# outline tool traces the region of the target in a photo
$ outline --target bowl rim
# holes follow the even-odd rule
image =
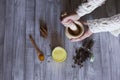
[[[80,21],[74,21],[74,23],[78,24],[78,26],[79,24],[82,30],[81,34],[76,36],[74,36],[70,34],[69,35],[68,28],[67,26],[65,32],[66,34],[66,35],[69,39],[73,38],[77,38],[81,37],[84,33],[84,27]]]
[[[55,62],[64,62],[66,60],[67,56],[67,51],[62,47],[59,46],[55,47],[52,51],[52,57]],[[59,60],[55,59],[53,56],[54,51],[57,49],[58,48],[59,48],[65,51],[65,57],[64,55],[63,59]]]

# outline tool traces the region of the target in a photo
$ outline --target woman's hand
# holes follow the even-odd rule
[[[73,42],[81,41],[90,36],[93,34],[90,30],[89,27],[88,29],[80,38],[74,39],[70,39],[72,43]]]
[[[75,13],[74,14],[68,15],[64,18],[62,19],[61,23],[64,25],[68,24],[72,21],[75,21],[80,19],[79,15]]]
[[[72,14],[68,16],[66,16],[66,17],[62,19],[61,23],[65,26],[68,25],[66,26],[71,25],[72,22],[75,21],[79,20],[80,19],[79,15],[75,13],[76,14]],[[93,34],[90,30],[89,27],[88,29],[80,38],[74,39],[69,39],[73,42],[81,41],[90,36]],[[80,21],[83,25],[87,26],[87,22],[83,21],[84,22]]]

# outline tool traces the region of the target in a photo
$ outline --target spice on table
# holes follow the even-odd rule
[[[94,57],[93,53],[91,53],[90,58],[90,62],[94,62]]]
[[[47,38],[48,34],[47,27],[44,21],[40,20],[40,34],[43,38]]]
[[[35,49],[37,53],[38,58],[40,61],[44,61],[44,57],[45,59],[43,52],[42,54],[42,50],[41,52],[34,40],[30,34],[29,36],[30,40]]]
[[[83,64],[89,57],[92,63],[94,59],[94,57],[90,50],[91,50],[92,47],[94,43],[92,39],[84,43],[83,47],[81,47],[77,50],[76,51],[76,56],[73,57],[74,63],[74,64],[79,66],[80,68],[83,67]]]

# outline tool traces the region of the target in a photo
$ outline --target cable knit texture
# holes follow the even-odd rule
[[[102,5],[106,0],[89,0],[85,3],[84,3],[78,7],[77,11],[76,11],[79,16],[81,17],[85,15],[90,13],[98,7]]]
[[[107,32],[107,31],[111,32],[111,34],[115,35],[113,36],[118,36],[120,33],[120,14],[116,15],[112,17],[108,18],[104,18],[92,20],[88,20],[87,22],[90,29],[93,33],[103,32]],[[79,7],[77,11],[77,14],[81,17],[85,15],[90,13],[98,7],[102,5],[106,0],[88,0],[88,2],[86,3],[84,3],[80,6]]]

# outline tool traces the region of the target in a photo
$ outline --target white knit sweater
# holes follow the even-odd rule
[[[103,32],[107,32],[108,31],[114,35],[114,36],[118,36],[120,32],[120,14],[113,16],[109,18],[104,18],[92,20],[88,20],[87,22],[90,29],[93,33]],[[79,6],[77,11],[76,11],[79,16],[81,17],[85,15],[90,13],[98,7],[102,5],[106,0],[88,0],[88,2],[84,3],[80,6]]]

